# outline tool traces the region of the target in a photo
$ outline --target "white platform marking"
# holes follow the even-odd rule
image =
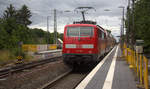
[[[102,89],[111,89],[112,87],[113,79],[114,75],[115,67],[116,60],[118,51],[118,47],[117,46],[116,52],[114,56],[110,67],[106,78]]]
[[[90,81],[94,76],[96,73],[100,68],[106,60],[108,57],[113,51],[116,47],[114,47],[112,51],[111,49],[111,52],[98,64],[86,77],[75,89],[84,89]]]

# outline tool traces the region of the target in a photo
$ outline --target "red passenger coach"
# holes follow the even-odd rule
[[[82,64],[87,65],[92,62],[93,63],[100,61],[99,58],[101,56],[105,54],[107,50],[106,49],[107,45],[106,44],[107,40],[106,39],[106,34],[105,30],[101,27],[94,24],[81,23],[77,23],[75,24],[66,25],[64,29],[63,49],[63,60],[67,65],[71,66],[84,65]]]

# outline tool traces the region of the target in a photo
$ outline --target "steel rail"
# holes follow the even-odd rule
[[[49,87],[53,86],[55,84],[60,80],[71,73],[72,71],[72,69],[69,70],[61,75],[57,77],[51,81],[47,83],[39,88],[36,89],[49,89]]]
[[[53,62],[59,60],[57,59],[62,57],[63,56],[59,56],[51,58],[50,58],[37,61],[29,62],[28,63],[20,64],[10,67],[6,68],[0,70],[0,79],[8,76],[14,73],[21,71],[25,69],[29,69],[34,67],[48,63]]]

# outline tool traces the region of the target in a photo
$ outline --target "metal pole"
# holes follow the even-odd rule
[[[123,36],[124,34],[124,6],[123,9],[123,19],[122,17],[123,21],[122,23],[123,27]]]
[[[122,8],[122,18],[121,22],[122,24],[120,30],[120,38],[121,48],[123,48],[124,38],[123,40],[124,32],[124,6],[120,6],[119,8]]]
[[[128,28],[126,32],[126,37],[127,43],[127,47],[129,47],[130,42],[129,37],[130,33],[129,35],[130,31],[130,0],[128,0],[128,8],[127,6],[128,14]]]
[[[48,50],[49,38],[48,40],[49,36],[48,38],[49,28],[49,16],[47,16],[47,38],[46,36],[47,42],[47,50]]]
[[[54,9],[54,42],[57,46],[57,18],[56,9]]]
[[[47,16],[47,34],[49,31],[49,16]],[[48,43],[48,33],[47,35],[47,45]]]
[[[122,47],[123,49],[124,39],[125,41],[124,36],[124,7],[121,8],[123,9],[122,16],[122,33],[121,35],[122,39],[121,37],[122,43]]]
[[[132,41],[132,46],[134,45],[135,41],[134,37],[135,39],[134,32],[134,0],[132,0],[132,34],[131,32],[132,36],[131,34],[132,38],[131,37]],[[132,48],[133,48],[134,47],[132,47]]]

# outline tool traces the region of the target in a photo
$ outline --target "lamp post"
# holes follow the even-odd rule
[[[67,10],[66,10],[62,12],[68,13],[73,11]],[[72,20],[68,15],[68,21],[71,20]],[[69,22],[66,23],[69,24]]]
[[[124,38],[123,40],[124,32],[124,8],[126,7],[122,6],[117,7],[120,8],[122,8],[122,26],[120,34],[121,36],[120,37],[121,41],[120,39],[121,43],[121,48],[123,48]]]
[[[122,12],[122,30],[121,35],[124,35],[124,9],[126,7],[122,6],[117,7],[120,8],[122,8],[123,9]]]
[[[104,9],[104,11],[108,12],[112,10],[109,9]],[[106,17],[106,25],[109,29],[108,25],[108,21]]]

